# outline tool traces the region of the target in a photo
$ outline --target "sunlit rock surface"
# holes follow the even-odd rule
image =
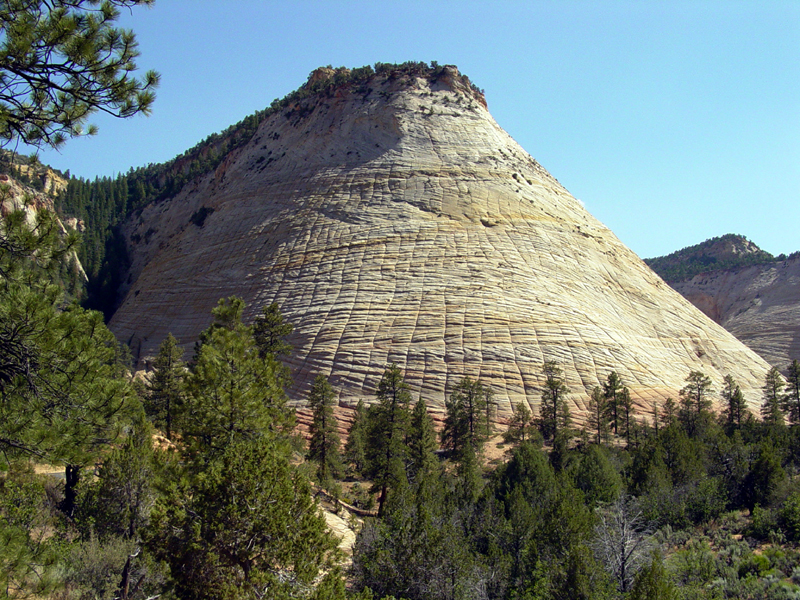
[[[111,328],[143,361],[170,331],[188,348],[211,320],[210,311],[220,297],[238,294],[248,303],[246,318],[253,319],[263,306],[277,300],[287,318],[295,324],[292,398],[301,403],[316,373],[328,375],[344,406],[352,406],[359,398],[372,399],[387,362],[402,367],[415,397],[421,395],[435,412],[443,410],[445,396],[465,374],[482,380],[493,388],[501,419],[510,415],[514,403],[525,402],[538,411],[543,381],[541,370],[544,360],[556,360],[565,371],[574,415],[582,415],[590,391],[615,369],[630,388],[639,412],[649,411],[652,401],[676,396],[690,370],[704,370],[719,387],[724,374],[733,374],[753,403],[769,365],[664,283],[493,121],[480,94],[463,85],[454,68],[438,78],[376,75],[365,85],[339,88],[334,95],[310,98],[265,120],[249,144],[229,155],[216,171],[189,185],[175,198],[149,207],[126,225],[132,262],[124,301],[111,322]]]

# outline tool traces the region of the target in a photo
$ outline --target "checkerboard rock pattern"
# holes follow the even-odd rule
[[[653,402],[676,396],[691,369],[709,374],[719,390],[723,376],[731,373],[754,403],[769,365],[664,283],[493,120],[480,93],[463,84],[455,69],[449,67],[440,78],[375,75],[366,83],[307,98],[263,121],[252,140],[226,157],[216,170],[188,185],[174,198],[147,207],[125,226],[132,262],[122,302],[109,326],[145,362],[169,331],[189,348],[211,321],[210,311],[219,298],[237,294],[247,302],[246,318],[253,319],[265,305],[278,301],[284,316],[294,323],[292,367],[295,382],[288,394],[300,407],[316,372],[330,377],[342,407],[353,407],[359,398],[371,401],[387,363],[400,365],[415,397],[422,396],[434,412],[442,413],[446,396],[465,374],[492,386],[500,420],[508,418],[519,401],[538,411],[543,381],[541,371],[544,360],[555,360],[565,372],[573,414],[581,420],[592,388],[616,370],[630,390],[638,412],[649,414]],[[207,215],[201,226],[191,220],[202,209]]]

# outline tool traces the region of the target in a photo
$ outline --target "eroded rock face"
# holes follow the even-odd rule
[[[709,316],[754,350],[768,362],[785,372],[793,359],[800,359],[800,257],[784,261],[698,275],[689,280],[671,283],[673,287]]]
[[[565,371],[575,414],[582,414],[590,391],[616,369],[630,389],[640,411],[648,410],[652,401],[676,396],[690,370],[706,371],[719,387],[723,376],[732,373],[753,402],[769,365],[666,285],[493,121],[480,96],[447,71],[436,82],[422,77],[377,75],[358,89],[345,87],[328,96],[309,98],[263,122],[250,144],[231,154],[215,172],[187,187],[174,199],[148,207],[125,227],[133,261],[124,300],[109,326],[141,358],[152,355],[169,331],[189,348],[210,321],[210,311],[220,297],[236,294],[248,302],[247,318],[254,318],[263,306],[277,300],[285,316],[295,324],[292,398],[301,402],[317,372],[329,375],[343,405],[352,406],[359,398],[372,399],[386,363],[398,363],[415,395],[421,395],[433,410],[443,410],[445,396],[465,374],[492,385],[501,418],[510,415],[513,403],[526,402],[536,409],[541,399],[543,361],[556,360]]]

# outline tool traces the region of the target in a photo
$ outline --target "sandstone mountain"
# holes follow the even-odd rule
[[[466,374],[492,386],[501,419],[511,414],[513,403],[524,402],[538,410],[543,381],[541,371],[544,360],[556,360],[565,371],[574,413],[582,413],[590,391],[615,369],[630,388],[639,411],[649,410],[651,402],[676,396],[690,370],[704,370],[718,386],[726,373],[735,376],[750,402],[756,402],[768,364],[670,288],[492,120],[482,94],[452,67],[427,69],[385,69],[367,78],[348,80],[346,72],[321,69],[313,73],[307,85],[319,90],[264,119],[250,141],[228,154],[214,171],[195,179],[172,198],[147,206],[124,226],[131,263],[122,291],[124,298],[109,326],[144,361],[170,331],[188,348],[210,321],[210,311],[220,297],[239,294],[247,302],[249,319],[275,300],[295,327],[291,398],[301,403],[317,371],[329,376],[344,406],[373,397],[384,367],[394,361],[404,370],[412,391],[439,412],[455,383]]]
[[[712,319],[727,329],[771,364],[785,371],[792,360],[800,358],[800,253],[775,258],[742,236],[728,234],[671,254],[646,261],[675,289]]]

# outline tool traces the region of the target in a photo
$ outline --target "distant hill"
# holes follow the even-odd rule
[[[776,257],[762,249],[742,235],[727,234],[709,239],[699,244],[681,249],[666,256],[643,259],[651,268],[668,283],[688,280],[699,274],[778,262],[800,255],[799,251],[788,257],[783,254]]]
[[[800,358],[800,252],[775,257],[740,235],[727,234],[678,251],[666,256],[644,260],[647,264],[676,290],[713,320],[721,325],[765,359],[785,372],[792,359]]]

